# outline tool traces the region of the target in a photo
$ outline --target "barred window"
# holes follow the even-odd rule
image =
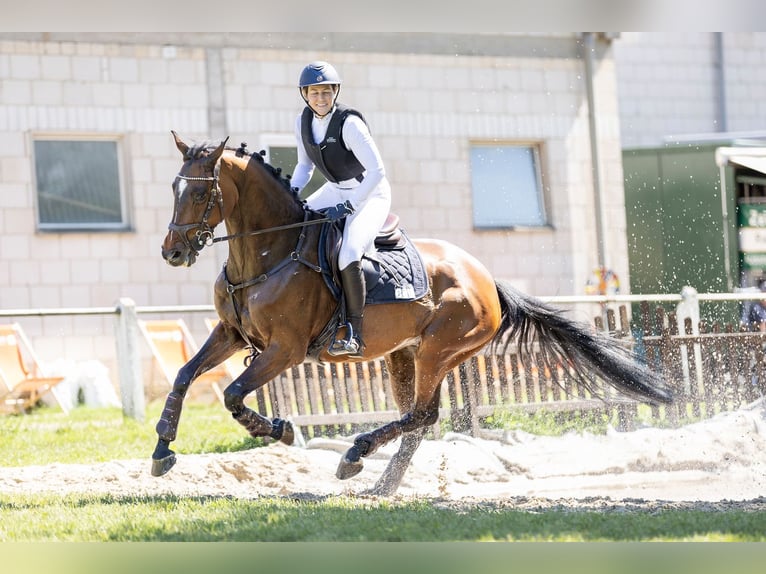
[[[68,139],[36,137],[33,143],[36,183],[38,228],[42,230],[97,230],[102,229],[123,230],[128,228],[127,213],[120,158],[119,140],[113,139]]]

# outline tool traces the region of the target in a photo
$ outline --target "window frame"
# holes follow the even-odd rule
[[[528,140],[493,140],[478,139],[469,141],[468,157],[471,201],[472,226],[476,232],[499,230],[529,230],[552,229],[552,224],[550,214],[548,195],[544,181],[544,143],[540,141]],[[535,180],[536,194],[541,216],[540,224],[515,223],[482,224],[477,222],[476,195],[472,157],[475,148],[481,147],[490,148],[523,148],[531,150],[533,162],[533,172]]]
[[[29,135],[35,221],[37,231],[49,233],[84,232],[132,232],[131,204],[128,192],[129,187],[126,177],[126,162],[125,151],[127,147],[125,135],[116,133],[99,133],[81,132],[73,133],[51,132],[34,132]],[[35,147],[36,141],[83,142],[109,142],[115,144],[115,153],[117,165],[117,180],[121,217],[120,222],[82,223],[45,223],[41,222],[40,205],[40,192],[37,175],[37,157]]]
[[[261,133],[259,140],[259,149],[265,152],[264,160],[271,165],[271,147],[295,148],[297,157],[297,144],[294,134],[276,133]],[[310,181],[301,193],[302,200],[304,199],[320,185],[327,181],[316,167]],[[288,174],[292,175],[295,165],[293,165],[288,168],[283,166],[283,174]]]

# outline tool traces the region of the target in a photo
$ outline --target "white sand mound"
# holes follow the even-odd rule
[[[572,501],[614,500],[679,501],[752,501],[766,509],[766,468],[766,406],[762,403],[678,429],[647,428],[625,433],[611,432],[604,436],[571,433],[562,437],[541,437],[517,431],[485,432],[480,439],[451,433],[440,440],[424,440],[405,476],[397,497],[429,498],[450,501],[565,499]],[[130,495],[160,494],[228,496],[250,498],[265,496],[319,496],[335,494],[360,494],[376,482],[399,443],[389,445],[368,459],[361,474],[345,482],[334,478],[337,464],[348,443],[317,438],[304,447],[289,447],[279,444],[243,452],[217,454],[179,455],[177,464],[167,475],[158,478],[150,476],[150,459],[120,460],[97,464],[63,464],[0,468],[0,493],[79,492]]]

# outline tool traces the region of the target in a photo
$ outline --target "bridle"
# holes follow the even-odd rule
[[[169,230],[179,235],[187,248],[197,254],[206,246],[236,238],[296,228],[305,228],[309,226],[329,222],[330,218],[326,216],[314,217],[318,213],[305,208],[303,221],[218,237],[214,237],[214,229],[208,222],[210,216],[217,203],[222,221],[224,221],[224,197],[219,185],[220,161],[214,167],[213,176],[188,176],[177,174],[177,178],[185,181],[210,182],[208,202],[200,222],[181,225],[176,222],[179,211],[181,194],[175,194],[173,216],[168,226]],[[235,315],[237,327],[251,354],[245,359],[245,365],[249,365],[260,352],[247,334],[242,324],[240,304],[235,295],[239,291],[266,281],[272,276],[291,264],[298,263],[305,266],[318,273],[325,273],[320,265],[315,264],[304,257],[302,253],[306,239],[306,233],[304,229],[298,236],[297,243],[292,251],[269,270],[251,279],[232,284],[227,272],[227,263],[223,267],[223,273],[226,283],[226,287]],[[188,232],[193,229],[197,229],[191,241],[188,236]]]
[[[176,177],[186,181],[204,181],[211,182],[207,206],[200,222],[180,225],[175,222],[179,210],[180,194],[175,196],[173,217],[167,228],[179,235],[187,248],[196,253],[200,252],[203,247],[212,245],[217,242],[226,241],[234,238],[312,225],[327,222],[329,218],[310,219],[310,212],[306,211],[302,222],[295,223],[214,238],[214,229],[207,223],[210,215],[217,202],[222,222],[224,218],[223,195],[219,185],[220,163],[216,163],[213,176],[184,176],[179,173]],[[237,291],[265,282],[271,276],[293,262],[302,264],[319,273],[323,272],[321,266],[314,264],[302,256],[302,249],[307,236],[303,230],[299,236],[297,244],[293,251],[269,271],[249,280],[235,284],[231,283],[227,274],[227,265],[224,263],[223,272],[227,285],[227,290],[235,313],[238,329],[251,351],[244,364],[248,365],[259,352],[246,333],[242,325],[240,306],[235,297]],[[188,239],[187,232],[192,229],[196,229],[193,242]]]
[[[177,178],[189,181],[212,181],[208,203],[201,222],[179,225],[174,222],[178,212],[179,197],[175,198],[173,217],[167,228],[179,234],[186,247],[198,254],[203,247],[241,237],[250,236],[319,224],[331,221],[326,217],[315,219],[306,219],[300,222],[234,234],[214,238],[214,230],[208,223],[209,216],[217,200],[222,221],[224,217],[223,195],[218,184],[219,180],[220,164],[216,163],[213,176],[185,176],[177,174]],[[196,246],[192,244],[187,235],[189,229],[198,228],[195,234],[195,240]]]
[[[198,254],[204,246],[214,243],[214,230],[208,223],[209,216],[217,202],[222,220],[224,219],[223,195],[219,186],[220,163],[216,163],[213,176],[184,176],[179,173],[176,177],[186,181],[205,181],[212,182],[207,205],[201,221],[197,223],[178,225],[175,221],[178,214],[180,195],[176,195],[174,202],[174,215],[167,228],[180,236],[186,247]],[[194,238],[194,244],[188,238],[187,231],[197,228]]]

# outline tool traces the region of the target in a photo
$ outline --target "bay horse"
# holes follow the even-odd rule
[[[269,437],[291,444],[295,433],[289,421],[267,418],[244,405],[245,397],[286,370],[305,361],[311,345],[330,323],[338,302],[322,278],[317,255],[322,214],[310,211],[289,186],[289,180],[257,154],[247,153],[244,144],[237,150],[206,141],[189,146],[175,131],[171,132],[184,161],[172,184],[174,203],[172,218],[162,246],[162,256],[171,266],[191,266],[204,247],[222,239],[228,241],[229,257],[215,283],[214,300],[220,320],[196,355],[179,370],[156,427],[158,441],[152,456],[152,474],[159,477],[169,471],[177,460],[169,445],[175,439],[184,397],[193,380],[241,349],[250,348],[252,358],[242,373],[224,390],[224,406],[253,437]],[[661,376],[640,363],[617,339],[568,318],[559,310],[515,289],[508,282],[496,280],[476,258],[449,242],[435,239],[413,239],[427,272],[428,293],[417,300],[366,306],[364,320],[365,346],[361,357],[332,357],[323,349],[313,357],[323,362],[366,361],[382,356],[390,374],[392,390],[401,418],[359,435],[339,462],[336,477],[347,479],[362,471],[363,458],[401,436],[400,447],[370,492],[386,496],[395,492],[427,428],[437,421],[440,386],[449,371],[487,346],[505,346],[513,339],[529,354],[534,342],[549,364],[566,364],[577,383],[589,389],[599,380],[636,399],[653,404],[670,402],[673,396]],[[213,239],[215,227],[223,222],[229,235]]]

